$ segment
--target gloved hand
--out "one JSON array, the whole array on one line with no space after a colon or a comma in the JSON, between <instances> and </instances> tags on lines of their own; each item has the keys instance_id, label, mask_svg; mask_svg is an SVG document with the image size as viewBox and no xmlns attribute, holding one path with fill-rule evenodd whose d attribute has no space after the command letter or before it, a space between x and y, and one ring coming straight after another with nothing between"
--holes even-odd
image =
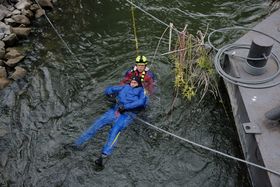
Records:
<instances>
[{"instance_id":1,"label":"gloved hand","mask_svg":"<svg viewBox=\"0 0 280 187\"><path fill-rule=\"evenodd\" d=\"M116 103L116 96L113 94L109 94L108 96L107 94L107 98L109 102Z\"/></svg>"},{"instance_id":2,"label":"gloved hand","mask_svg":"<svg viewBox=\"0 0 280 187\"><path fill-rule=\"evenodd\" d=\"M124 113L125 111L125 109L123 105L121 105L120 107L119 105L118 112L120 113Z\"/></svg>"}]
</instances>

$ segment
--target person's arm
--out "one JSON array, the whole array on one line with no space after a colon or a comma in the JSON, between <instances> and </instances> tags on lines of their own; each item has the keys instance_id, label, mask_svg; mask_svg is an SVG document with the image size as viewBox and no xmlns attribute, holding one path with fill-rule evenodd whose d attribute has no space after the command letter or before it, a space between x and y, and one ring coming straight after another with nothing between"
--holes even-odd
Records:
<instances>
[{"instance_id":1,"label":"person's arm","mask_svg":"<svg viewBox=\"0 0 280 187\"><path fill-rule=\"evenodd\" d=\"M147 99L144 93L144 89L141 89L141 90L139 94L139 98L135 101L134 102L125 104L124 107L125 110L129 110L134 109L140 107L145 107Z\"/></svg>"},{"instance_id":2,"label":"person's arm","mask_svg":"<svg viewBox=\"0 0 280 187\"><path fill-rule=\"evenodd\" d=\"M120 83L121 85L128 84L130 81L132 74L131 70L128 70L125 75L123 79L122 79Z\"/></svg>"},{"instance_id":3,"label":"person's arm","mask_svg":"<svg viewBox=\"0 0 280 187\"><path fill-rule=\"evenodd\" d=\"M120 92L122 90L123 86L109 86L111 87L107 87L105 90L105 94L108 95L114 94Z\"/></svg>"}]
</instances>

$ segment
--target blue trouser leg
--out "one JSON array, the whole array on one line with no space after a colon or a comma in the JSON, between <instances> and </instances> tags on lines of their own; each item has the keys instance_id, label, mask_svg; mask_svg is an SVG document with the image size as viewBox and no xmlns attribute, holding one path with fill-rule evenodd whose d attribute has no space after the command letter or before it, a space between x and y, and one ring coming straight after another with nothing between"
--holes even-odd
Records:
<instances>
[{"instance_id":1,"label":"blue trouser leg","mask_svg":"<svg viewBox=\"0 0 280 187\"><path fill-rule=\"evenodd\" d=\"M115 144L116 144L118 137L120 132L128 126L132 122L136 115L132 113L127 114L126 112L125 114L121 114L110 131L107 141L103 148L102 153L108 155L110 155L111 154Z\"/></svg>"},{"instance_id":2,"label":"blue trouser leg","mask_svg":"<svg viewBox=\"0 0 280 187\"><path fill-rule=\"evenodd\" d=\"M110 109L105 113L92 124L89 129L82 134L77 140L76 138L75 145L79 146L83 144L83 143L87 141L96 134L97 131L106 125L114 122L115 119L116 121L115 110L111 109Z\"/></svg>"}]
</instances>

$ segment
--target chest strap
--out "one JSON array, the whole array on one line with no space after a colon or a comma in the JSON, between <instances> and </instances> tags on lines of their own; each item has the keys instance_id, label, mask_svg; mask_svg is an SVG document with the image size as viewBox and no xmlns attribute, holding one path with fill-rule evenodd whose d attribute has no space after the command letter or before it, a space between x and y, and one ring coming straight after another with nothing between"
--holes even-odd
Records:
<instances>
[{"instance_id":1,"label":"chest strap","mask_svg":"<svg viewBox=\"0 0 280 187\"><path fill-rule=\"evenodd\" d=\"M141 73L141 75L139 75L139 70L138 72L136 68L133 68L134 69L131 69L132 74L133 72L133 76L139 76L141 80L141 82L144 82L145 74L146 74L146 70ZM138 75L136 75L136 70L138 73Z\"/></svg>"}]
</instances>

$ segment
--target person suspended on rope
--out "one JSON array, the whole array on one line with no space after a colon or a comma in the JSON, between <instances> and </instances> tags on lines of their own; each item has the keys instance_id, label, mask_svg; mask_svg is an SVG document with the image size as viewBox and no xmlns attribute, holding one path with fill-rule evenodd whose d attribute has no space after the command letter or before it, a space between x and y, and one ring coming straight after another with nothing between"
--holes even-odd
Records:
<instances>
[{"instance_id":1,"label":"person suspended on rope","mask_svg":"<svg viewBox=\"0 0 280 187\"><path fill-rule=\"evenodd\" d=\"M89 129L84 132L80 137L75 140L74 144L77 148L80 147L87 141L95 135L97 131L104 127L106 125L112 124L112 127L109 133L107 141L102 150L101 156L94 162L98 166L103 167L103 159L110 155L111 155L113 149L117 141L119 135L121 131L125 129L129 125L130 125L136 116L138 112L146 107L148 100L147 96L145 96L143 86L142 88L141 80L135 76L131 78L131 79L129 84L117 86L111 86L105 89L105 95L111 95L116 94L116 99L117 101L115 105L107 111L91 125Z\"/></svg>"},{"instance_id":2,"label":"person suspended on rope","mask_svg":"<svg viewBox=\"0 0 280 187\"><path fill-rule=\"evenodd\" d=\"M155 89L155 76L153 72L147 67L148 62L146 57L141 55L140 55L136 57L136 64L125 73L124 77L121 81L121 85L123 85L129 83L129 82L133 76L135 76L139 77L147 95L151 95L154 93Z\"/></svg>"}]
</instances>

